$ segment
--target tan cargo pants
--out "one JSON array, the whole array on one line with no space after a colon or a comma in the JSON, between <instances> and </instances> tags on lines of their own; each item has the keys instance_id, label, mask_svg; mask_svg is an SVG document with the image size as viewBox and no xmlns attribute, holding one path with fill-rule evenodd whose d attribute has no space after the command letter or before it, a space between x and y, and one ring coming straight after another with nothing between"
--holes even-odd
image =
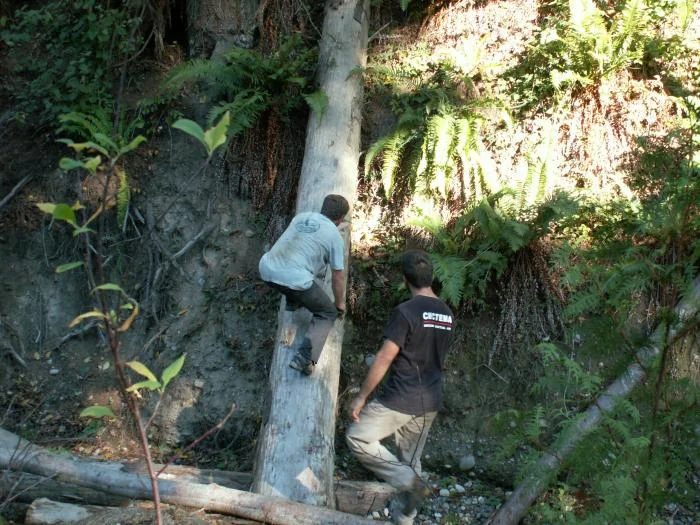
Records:
<instances>
[{"instance_id":1,"label":"tan cargo pants","mask_svg":"<svg viewBox=\"0 0 700 525\"><path fill-rule=\"evenodd\" d=\"M421 473L421 455L431 426L436 416L436 412L430 412L420 416L408 415L388 408L377 401L372 401L362 409L359 422L353 422L346 432L346 441L351 451L365 467L400 491L412 490ZM379 442L393 434L400 458L399 459Z\"/></svg>"}]
</instances>

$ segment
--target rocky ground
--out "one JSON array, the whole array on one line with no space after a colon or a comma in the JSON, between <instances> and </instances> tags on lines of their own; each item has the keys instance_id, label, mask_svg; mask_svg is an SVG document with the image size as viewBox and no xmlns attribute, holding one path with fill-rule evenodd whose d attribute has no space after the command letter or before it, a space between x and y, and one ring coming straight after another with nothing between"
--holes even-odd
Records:
<instances>
[{"instance_id":1,"label":"rocky ground","mask_svg":"<svg viewBox=\"0 0 700 525\"><path fill-rule=\"evenodd\" d=\"M468 524L473 525L486 524L490 518L512 492L493 487L479 480L478 473L473 471L456 476L444 476L426 472L424 476L430 489L430 494L423 503L415 520L415 525L447 525ZM700 507L688 508L673 502L664 505L664 513L656 523L667 525L698 525L700 521ZM531 524L568 523L565 513L570 516L576 513L575 506L563 510L560 518L556 521L543 520L537 513L532 517L526 519L525 523ZM379 521L391 521L390 509L386 508L382 512L376 511L366 517ZM695 478L696 486L700 487L700 478Z\"/></svg>"}]
</instances>

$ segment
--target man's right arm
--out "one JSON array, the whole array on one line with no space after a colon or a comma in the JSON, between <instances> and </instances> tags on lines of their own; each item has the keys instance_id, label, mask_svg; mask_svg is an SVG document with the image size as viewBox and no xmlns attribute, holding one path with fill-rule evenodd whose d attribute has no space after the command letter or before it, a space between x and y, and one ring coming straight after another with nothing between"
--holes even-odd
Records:
<instances>
[{"instance_id":1,"label":"man's right arm","mask_svg":"<svg viewBox=\"0 0 700 525\"><path fill-rule=\"evenodd\" d=\"M369 396L379 384L383 378L400 351L400 347L393 341L386 339L374 360L359 392L351 404L350 409L350 416L353 421L359 421L360 414Z\"/></svg>"}]
</instances>

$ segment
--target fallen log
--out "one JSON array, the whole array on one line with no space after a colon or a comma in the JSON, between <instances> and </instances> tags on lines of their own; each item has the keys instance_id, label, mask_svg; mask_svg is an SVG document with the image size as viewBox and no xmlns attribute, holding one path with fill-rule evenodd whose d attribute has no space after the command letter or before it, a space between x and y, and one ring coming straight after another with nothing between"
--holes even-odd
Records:
<instances>
[{"instance_id":1,"label":"fallen log","mask_svg":"<svg viewBox=\"0 0 700 525\"><path fill-rule=\"evenodd\" d=\"M39 498L29 506L25 520L25 525L51 525L77 523L89 518L104 517L105 514L114 512L119 509L114 507L86 506L82 506L66 503L56 502L46 498ZM130 521L132 521L136 513L144 511L141 509L128 509ZM127 509L120 509L123 511Z\"/></svg>"},{"instance_id":2,"label":"fallen log","mask_svg":"<svg viewBox=\"0 0 700 525\"><path fill-rule=\"evenodd\" d=\"M25 525L33 525L78 524L83 525L96 524L100 525L117 523L131 524L148 524L152 523L153 510L141 507L116 507L85 505L79 505L58 502L45 498L39 498L32 502L27 511ZM230 517L226 517L216 514L204 514L198 511L194 512L166 506L164 508L163 518L166 525L207 525L215 523L219 525L255 525L259 522Z\"/></svg>"},{"instance_id":3,"label":"fallen log","mask_svg":"<svg viewBox=\"0 0 700 525\"><path fill-rule=\"evenodd\" d=\"M223 514L243 517L265 523L284 525L313 525L321 523L331 525L372 524L371 520L322 507L311 506L277 497L254 494L213 484L204 484L164 479L158 481L162 502L198 508ZM0 428L0 468L21 471L47 477L133 499L150 499L152 495L149 477L138 473L125 472L120 464L104 464L97 461L79 459L75 457L55 454L30 443L6 430Z\"/></svg>"},{"instance_id":4,"label":"fallen log","mask_svg":"<svg viewBox=\"0 0 700 525\"><path fill-rule=\"evenodd\" d=\"M312 376L306 378L287 366L294 353L294 345L290 349L285 333L302 331L304 321L284 311L283 300L278 321L278 329L270 374L268 408L259 434L252 491L263 495L280 496L310 504L333 507L335 500L333 492L334 438L343 329L342 321L336 322ZM352 205L355 199L360 149L360 128L362 108L362 81L356 71L365 65L366 55L369 0L328 0L326 5L318 62L318 87L329 99L322 112L313 111L308 121L304 157L300 176L296 212L319 211L326 194L341 194ZM330 285L326 279L325 290L330 293ZM350 242L346 236L346 248Z\"/></svg>"},{"instance_id":5,"label":"fallen log","mask_svg":"<svg viewBox=\"0 0 700 525\"><path fill-rule=\"evenodd\" d=\"M23 472L15 472L3 469L0 473L0 501L12 500L19 502L30 503L39 498L47 498L55 501L71 503L87 504L103 506L120 506L128 504L131 499L114 495L98 490L60 481L50 477L40 476Z\"/></svg>"},{"instance_id":6,"label":"fallen log","mask_svg":"<svg viewBox=\"0 0 700 525\"><path fill-rule=\"evenodd\" d=\"M637 350L634 363L630 364L623 375L610 385L600 397L583 413L581 418L558 438L550 449L540 460L535 469L536 475L529 475L516 489L488 522L488 525L513 525L518 523L529 507L547 486L558 471L566 457L575 449L585 436L599 424L604 414L612 411L619 400L629 395L645 378L645 370L660 353L663 345L675 339L676 334L684 332L684 328L697 314L700 301L700 278L696 278L688 293L676 307L675 311L679 319L679 323L666 333L664 327L658 327L650 338L650 345Z\"/></svg>"},{"instance_id":7,"label":"fallen log","mask_svg":"<svg viewBox=\"0 0 700 525\"><path fill-rule=\"evenodd\" d=\"M113 506L125 506L133 500L102 491L97 488L87 488L51 477L46 477L27 473L4 470L0 472L0 501L10 498L16 501L30 503L39 498L47 498L53 501L86 505ZM389 501L395 492L394 488L385 483L362 481L339 480L335 482L336 509L342 512L363 516L374 511L381 511L388 506ZM252 474L211 470L203 470L192 467L172 465L158 478L176 480L182 482L205 483L214 483L230 488L245 490L249 487L252 479ZM137 473L146 476L145 465L126 463L121 465L123 471ZM100 465L117 465L113 463L100 462ZM158 464L153 466L158 470Z\"/></svg>"}]
</instances>

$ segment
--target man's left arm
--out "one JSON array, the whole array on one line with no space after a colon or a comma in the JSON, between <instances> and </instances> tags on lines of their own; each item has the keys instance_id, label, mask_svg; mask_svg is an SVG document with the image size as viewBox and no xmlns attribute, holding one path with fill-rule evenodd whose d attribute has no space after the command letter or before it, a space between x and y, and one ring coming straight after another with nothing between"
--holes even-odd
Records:
<instances>
[{"instance_id":1,"label":"man's left arm","mask_svg":"<svg viewBox=\"0 0 700 525\"><path fill-rule=\"evenodd\" d=\"M345 308L345 285L344 270L331 270L331 286L335 301L335 305L338 310L344 312Z\"/></svg>"},{"instance_id":2,"label":"man's left arm","mask_svg":"<svg viewBox=\"0 0 700 525\"><path fill-rule=\"evenodd\" d=\"M378 353L377 353L363 384L361 390L351 404L350 409L350 416L352 420L359 421L360 414L369 396L379 384L390 367L392 363L400 351L400 347L393 341L386 339Z\"/></svg>"}]
</instances>

